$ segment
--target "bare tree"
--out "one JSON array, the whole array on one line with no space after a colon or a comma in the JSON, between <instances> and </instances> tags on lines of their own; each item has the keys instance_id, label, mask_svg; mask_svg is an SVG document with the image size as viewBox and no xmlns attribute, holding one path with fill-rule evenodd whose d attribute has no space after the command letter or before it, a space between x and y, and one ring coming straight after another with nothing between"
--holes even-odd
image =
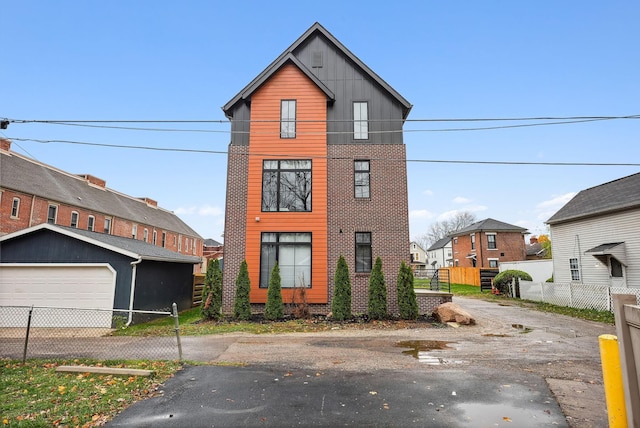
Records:
<instances>
[{"instance_id":1,"label":"bare tree","mask_svg":"<svg viewBox=\"0 0 640 428\"><path fill-rule=\"evenodd\" d=\"M416 240L424 249L426 249L439 240L472 224L477 221L475 215L467 211L462 211L457 213L451 218L436 222L430 225L428 232L418 237Z\"/></svg>"}]
</instances>

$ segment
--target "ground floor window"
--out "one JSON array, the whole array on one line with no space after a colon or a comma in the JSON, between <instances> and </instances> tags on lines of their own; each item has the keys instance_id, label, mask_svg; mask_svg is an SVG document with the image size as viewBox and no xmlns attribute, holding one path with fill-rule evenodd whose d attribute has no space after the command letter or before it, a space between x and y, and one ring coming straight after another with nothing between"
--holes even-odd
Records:
<instances>
[{"instance_id":1,"label":"ground floor window","mask_svg":"<svg viewBox=\"0 0 640 428\"><path fill-rule=\"evenodd\" d=\"M277 260L279 266L281 278L281 288L288 288L304 286L311 287L311 233L296 233L266 232L261 234L260 288L268 288L271 273Z\"/></svg>"},{"instance_id":2,"label":"ground floor window","mask_svg":"<svg viewBox=\"0 0 640 428\"><path fill-rule=\"evenodd\" d=\"M355 237L355 253L356 257L355 264L355 272L371 272L372 268L372 257L371 232L356 232Z\"/></svg>"},{"instance_id":3,"label":"ground floor window","mask_svg":"<svg viewBox=\"0 0 640 428\"><path fill-rule=\"evenodd\" d=\"M498 268L499 260L500 259L490 258L488 259L489 263L489 267L492 268Z\"/></svg>"},{"instance_id":4,"label":"ground floor window","mask_svg":"<svg viewBox=\"0 0 640 428\"><path fill-rule=\"evenodd\" d=\"M578 281L580 280L580 276L578 260L577 258L570 258L569 261L570 266L571 280L574 281Z\"/></svg>"}]
</instances>

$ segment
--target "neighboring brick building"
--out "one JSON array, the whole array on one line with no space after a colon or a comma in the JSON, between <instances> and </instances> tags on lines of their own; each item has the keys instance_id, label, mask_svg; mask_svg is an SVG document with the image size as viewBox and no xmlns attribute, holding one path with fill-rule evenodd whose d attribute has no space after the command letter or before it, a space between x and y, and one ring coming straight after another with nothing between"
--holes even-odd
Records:
<instances>
[{"instance_id":1,"label":"neighboring brick building","mask_svg":"<svg viewBox=\"0 0 640 428\"><path fill-rule=\"evenodd\" d=\"M488 268L498 268L500 262L526 260L526 254L525 235L529 233L525 228L509 224L489 218L473 224L450 235L454 262L454 266Z\"/></svg>"},{"instance_id":2,"label":"neighboring brick building","mask_svg":"<svg viewBox=\"0 0 640 428\"><path fill-rule=\"evenodd\" d=\"M0 139L0 236L44 223L49 223L145 241L178 253L202 257L203 249L203 238L172 212L159 207L156 201L149 198L135 198L107 188L105 181L91 175L74 175L26 157L10 150L11 142L6 139Z\"/></svg>"},{"instance_id":3,"label":"neighboring brick building","mask_svg":"<svg viewBox=\"0 0 640 428\"><path fill-rule=\"evenodd\" d=\"M397 313L395 284L400 262L410 262L408 220L406 158L402 129L411 104L385 82L317 22L222 108L231 122L232 140L229 146L225 230L223 310L229 313L233 309L235 281L241 262L247 260L251 284L250 300L254 309L260 310L266 301L269 275L276 260L280 266L284 301L290 303L293 287L304 284L312 312L328 313L333 295L333 278L339 255L345 256L351 272L353 310L358 313L367 311L369 275L376 257L381 257L388 290L389 312Z\"/></svg>"}]
</instances>

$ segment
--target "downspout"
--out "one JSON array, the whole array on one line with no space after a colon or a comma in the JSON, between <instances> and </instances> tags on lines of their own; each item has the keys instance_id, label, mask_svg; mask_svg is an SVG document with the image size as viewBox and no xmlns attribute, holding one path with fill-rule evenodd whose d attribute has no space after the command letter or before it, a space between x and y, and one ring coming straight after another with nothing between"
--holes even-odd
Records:
<instances>
[{"instance_id":1,"label":"downspout","mask_svg":"<svg viewBox=\"0 0 640 428\"><path fill-rule=\"evenodd\" d=\"M131 324L132 320L132 314L134 302L134 298L136 279L137 265L143 261L141 257L135 261L131 262L132 269L132 273L130 291L130 296L129 311L128 320L125 327L127 327Z\"/></svg>"}]
</instances>

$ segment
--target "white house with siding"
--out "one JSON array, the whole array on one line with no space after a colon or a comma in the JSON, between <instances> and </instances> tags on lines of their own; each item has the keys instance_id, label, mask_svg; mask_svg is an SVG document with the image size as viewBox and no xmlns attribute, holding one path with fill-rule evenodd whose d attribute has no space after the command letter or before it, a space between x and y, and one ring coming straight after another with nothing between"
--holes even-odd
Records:
<instances>
[{"instance_id":1,"label":"white house with siding","mask_svg":"<svg viewBox=\"0 0 640 428\"><path fill-rule=\"evenodd\" d=\"M546 222L549 226L552 249L554 282L561 283L574 282L626 287L640 287L640 172L581 191Z\"/></svg>"},{"instance_id":2,"label":"white house with siding","mask_svg":"<svg viewBox=\"0 0 640 428\"><path fill-rule=\"evenodd\" d=\"M453 266L452 249L451 237L446 237L437 241L427 249L427 255L431 269L436 269L444 267Z\"/></svg>"}]
</instances>

